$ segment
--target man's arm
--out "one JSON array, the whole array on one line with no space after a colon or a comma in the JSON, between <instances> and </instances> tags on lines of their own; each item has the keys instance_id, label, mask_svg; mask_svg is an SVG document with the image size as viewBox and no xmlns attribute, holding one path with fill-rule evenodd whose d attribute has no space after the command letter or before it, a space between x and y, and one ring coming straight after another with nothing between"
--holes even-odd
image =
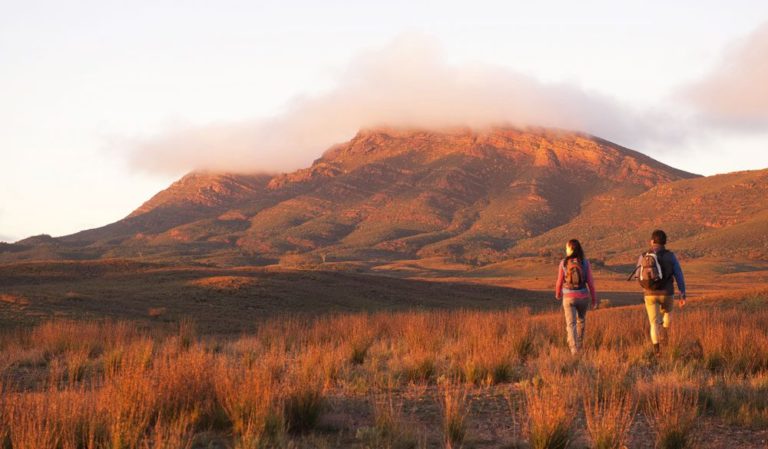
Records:
<instances>
[{"instance_id":1,"label":"man's arm","mask_svg":"<svg viewBox=\"0 0 768 449\"><path fill-rule=\"evenodd\" d=\"M596 292L594 284L594 280L591 265L588 260L585 260L585 263L587 271L587 285L588 285L591 297L591 304L593 308L596 307L597 302L596 301Z\"/></svg>"},{"instance_id":2,"label":"man's arm","mask_svg":"<svg viewBox=\"0 0 768 449\"><path fill-rule=\"evenodd\" d=\"M681 294L681 297L684 301L686 298L686 289L684 277L682 269L677 258L674 253L671 253L672 260L673 266L673 275L677 284L679 290Z\"/></svg>"}]
</instances>

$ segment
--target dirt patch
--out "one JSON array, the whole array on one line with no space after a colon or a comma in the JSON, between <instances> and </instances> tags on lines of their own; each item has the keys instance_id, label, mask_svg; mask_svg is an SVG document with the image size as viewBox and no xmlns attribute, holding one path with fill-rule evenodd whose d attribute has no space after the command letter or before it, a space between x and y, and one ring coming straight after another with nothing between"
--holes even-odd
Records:
<instances>
[{"instance_id":1,"label":"dirt patch","mask_svg":"<svg viewBox=\"0 0 768 449\"><path fill-rule=\"evenodd\" d=\"M30 304L30 301L25 297L21 295L11 294L0 294L0 302L10 304L22 306L26 306Z\"/></svg>"},{"instance_id":2,"label":"dirt patch","mask_svg":"<svg viewBox=\"0 0 768 449\"><path fill-rule=\"evenodd\" d=\"M240 276L214 276L212 277L207 277L191 281L189 284L194 286L207 288L211 289L233 291L242 289L256 284L256 279L252 277Z\"/></svg>"}]
</instances>

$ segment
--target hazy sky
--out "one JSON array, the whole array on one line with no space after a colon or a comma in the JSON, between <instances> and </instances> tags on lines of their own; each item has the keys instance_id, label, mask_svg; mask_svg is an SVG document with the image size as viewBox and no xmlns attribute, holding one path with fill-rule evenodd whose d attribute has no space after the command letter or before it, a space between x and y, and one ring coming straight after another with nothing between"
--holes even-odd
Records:
<instances>
[{"instance_id":1,"label":"hazy sky","mask_svg":"<svg viewBox=\"0 0 768 449\"><path fill-rule=\"evenodd\" d=\"M537 124L585 130L646 153L679 168L704 174L768 167L768 2L762 1L476 1L471 5L441 1L164 1L0 1L0 242L42 233L60 235L103 225L121 218L184 173L196 168L280 171L305 166L332 143L350 138L360 126L391 125L437 126L457 124Z\"/></svg>"}]
</instances>

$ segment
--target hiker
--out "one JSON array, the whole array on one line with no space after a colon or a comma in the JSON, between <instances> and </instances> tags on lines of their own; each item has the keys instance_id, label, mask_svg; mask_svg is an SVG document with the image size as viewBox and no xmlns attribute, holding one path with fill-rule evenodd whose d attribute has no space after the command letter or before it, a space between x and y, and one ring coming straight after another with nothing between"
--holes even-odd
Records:
<instances>
[{"instance_id":1,"label":"hiker","mask_svg":"<svg viewBox=\"0 0 768 449\"><path fill-rule=\"evenodd\" d=\"M584 334L586 314L591 302L592 309L596 307L596 294L591 267L578 240L574 239L568 241L565 248L566 256L559 264L555 294L557 299L562 301L565 316L567 337L571 353L576 355L581 348Z\"/></svg>"},{"instance_id":2,"label":"hiker","mask_svg":"<svg viewBox=\"0 0 768 449\"><path fill-rule=\"evenodd\" d=\"M675 280L680 293L679 306L684 307L686 300L686 289L682 269L674 253L666 249L667 236L663 230L654 230L651 236L651 250L639 256L635 274L644 290L644 302L650 324L650 335L655 354L660 355L660 343L667 341L670 324L670 316L673 307L674 287Z\"/></svg>"}]
</instances>

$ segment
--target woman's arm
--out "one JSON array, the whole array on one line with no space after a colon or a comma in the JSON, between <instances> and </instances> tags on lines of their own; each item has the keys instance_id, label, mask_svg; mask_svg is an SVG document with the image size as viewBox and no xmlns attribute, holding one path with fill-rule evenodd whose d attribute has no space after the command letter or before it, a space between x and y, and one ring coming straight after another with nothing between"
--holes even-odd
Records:
<instances>
[{"instance_id":1,"label":"woman's arm","mask_svg":"<svg viewBox=\"0 0 768 449\"><path fill-rule=\"evenodd\" d=\"M555 289L555 295L558 300L562 299L562 290L564 279L564 268L563 261L560 261L558 268L558 276Z\"/></svg>"}]
</instances>

